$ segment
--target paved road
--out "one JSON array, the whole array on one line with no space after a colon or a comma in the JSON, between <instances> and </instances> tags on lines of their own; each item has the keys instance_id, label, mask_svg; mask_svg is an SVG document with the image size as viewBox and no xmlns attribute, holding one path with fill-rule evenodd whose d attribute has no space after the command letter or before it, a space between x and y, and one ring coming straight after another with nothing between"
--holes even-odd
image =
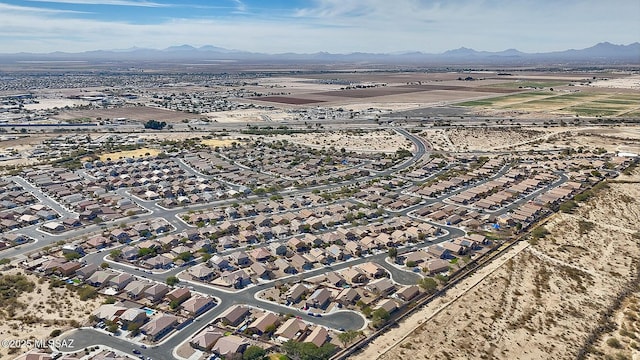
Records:
<instances>
[{"instance_id":1,"label":"paved road","mask_svg":"<svg viewBox=\"0 0 640 360\"><path fill-rule=\"evenodd\" d=\"M37 187L33 185L29 182L23 178L19 176L12 176L10 179L28 191L42 203L50 208L60 214L61 217L74 218L78 218L78 214L69 210L53 199L48 195L44 193Z\"/></svg>"}]
</instances>

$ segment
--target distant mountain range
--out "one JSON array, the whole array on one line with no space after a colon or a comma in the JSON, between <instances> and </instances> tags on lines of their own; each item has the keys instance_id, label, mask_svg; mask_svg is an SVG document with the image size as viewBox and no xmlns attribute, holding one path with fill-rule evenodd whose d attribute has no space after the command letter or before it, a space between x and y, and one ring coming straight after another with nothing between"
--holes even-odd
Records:
<instances>
[{"instance_id":1,"label":"distant mountain range","mask_svg":"<svg viewBox=\"0 0 640 360\"><path fill-rule=\"evenodd\" d=\"M568 64L601 65L640 64L640 43L636 42L628 45L618 45L605 42L584 49L542 53L525 53L512 49L496 52L479 51L463 47L438 54L432 54L420 52L386 53L365 53L335 54L324 52L307 54L291 53L269 54L226 49L210 45L197 48L189 45L172 46L161 50L141 48L135 48L120 50L101 50L76 53L55 52L51 53L28 53L0 54L0 63L10 63L30 61L83 61L99 63L112 62L137 62L160 61L171 63L178 63L198 61L215 63L221 61L254 62L344 63L383 64L439 64L462 65L468 64L483 65L533 65L550 64L557 65Z\"/></svg>"}]
</instances>

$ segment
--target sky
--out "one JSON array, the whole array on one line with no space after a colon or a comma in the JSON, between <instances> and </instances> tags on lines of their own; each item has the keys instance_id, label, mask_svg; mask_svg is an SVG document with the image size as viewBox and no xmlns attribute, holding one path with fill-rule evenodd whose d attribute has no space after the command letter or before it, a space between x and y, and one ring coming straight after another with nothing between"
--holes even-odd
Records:
<instances>
[{"instance_id":1,"label":"sky","mask_svg":"<svg viewBox=\"0 0 640 360\"><path fill-rule=\"evenodd\" d=\"M616 44L629 44L640 40L640 0L335 0L46 0L0 0L0 53L34 52L43 53L56 51L73 52L126 49L135 47L161 49L186 44L198 47L208 45L246 51L269 53L312 53L316 52L347 53L357 52L388 53L415 51L434 53L464 47L487 51L498 51L513 48L526 52L543 52L585 48L606 41Z\"/></svg>"}]
</instances>

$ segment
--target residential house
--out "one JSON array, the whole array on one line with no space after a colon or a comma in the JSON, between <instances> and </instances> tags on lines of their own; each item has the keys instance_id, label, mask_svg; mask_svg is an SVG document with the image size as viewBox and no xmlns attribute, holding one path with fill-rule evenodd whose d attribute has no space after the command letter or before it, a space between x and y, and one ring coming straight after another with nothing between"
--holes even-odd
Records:
<instances>
[{"instance_id":1,"label":"residential house","mask_svg":"<svg viewBox=\"0 0 640 360\"><path fill-rule=\"evenodd\" d=\"M93 264L88 264L80 268L76 271L76 276L83 280L88 278L99 269L98 265L91 263Z\"/></svg>"},{"instance_id":2,"label":"residential house","mask_svg":"<svg viewBox=\"0 0 640 360\"><path fill-rule=\"evenodd\" d=\"M176 288L168 293L166 296L167 300L171 303L180 304L191 297L191 293L189 289L185 288Z\"/></svg>"},{"instance_id":3,"label":"residential house","mask_svg":"<svg viewBox=\"0 0 640 360\"><path fill-rule=\"evenodd\" d=\"M257 261L265 261L271 257L271 253L266 248L262 247L254 249L250 252L251 256L252 257Z\"/></svg>"},{"instance_id":4,"label":"residential house","mask_svg":"<svg viewBox=\"0 0 640 360\"><path fill-rule=\"evenodd\" d=\"M156 341L166 335L174 329L178 324L179 318L172 315L164 314L160 316L153 319L139 329L145 334L150 341Z\"/></svg>"},{"instance_id":5,"label":"residential house","mask_svg":"<svg viewBox=\"0 0 640 360\"><path fill-rule=\"evenodd\" d=\"M248 255L243 251L237 251L230 254L230 258L237 266L242 267L246 267L250 265L251 265L251 261Z\"/></svg>"},{"instance_id":6,"label":"residential house","mask_svg":"<svg viewBox=\"0 0 640 360\"><path fill-rule=\"evenodd\" d=\"M251 271L259 278L266 280L268 280L272 279L273 275L272 271L259 262L254 262L250 267Z\"/></svg>"},{"instance_id":7,"label":"residential house","mask_svg":"<svg viewBox=\"0 0 640 360\"><path fill-rule=\"evenodd\" d=\"M186 271L196 279L202 281L209 281L215 277L215 271L204 263L193 266Z\"/></svg>"},{"instance_id":8,"label":"residential house","mask_svg":"<svg viewBox=\"0 0 640 360\"><path fill-rule=\"evenodd\" d=\"M120 317L119 319L122 325L122 329L128 329L130 325L135 325L139 327L143 325L147 319L147 315L144 309L136 308L128 308Z\"/></svg>"},{"instance_id":9,"label":"residential house","mask_svg":"<svg viewBox=\"0 0 640 360\"><path fill-rule=\"evenodd\" d=\"M451 251L447 249L440 245L436 244L437 245L432 245L427 248L428 253L436 257L437 258L443 259L447 259L451 257L450 252Z\"/></svg>"},{"instance_id":10,"label":"residential house","mask_svg":"<svg viewBox=\"0 0 640 360\"><path fill-rule=\"evenodd\" d=\"M303 295L307 294L309 290L306 286L300 283L297 283L291 287L285 294L287 301L291 303L296 303L300 301Z\"/></svg>"},{"instance_id":11,"label":"residential house","mask_svg":"<svg viewBox=\"0 0 640 360\"><path fill-rule=\"evenodd\" d=\"M348 283L353 284L361 284L367 282L368 280L367 276L356 267L354 268L349 268L344 270L340 273L342 276Z\"/></svg>"},{"instance_id":12,"label":"residential house","mask_svg":"<svg viewBox=\"0 0 640 360\"><path fill-rule=\"evenodd\" d=\"M121 290L125 288L130 282L134 280L133 276L127 273L119 273L118 275L112 278L108 281L107 286L115 288L117 290Z\"/></svg>"},{"instance_id":13,"label":"residential house","mask_svg":"<svg viewBox=\"0 0 640 360\"><path fill-rule=\"evenodd\" d=\"M229 268L229 264L228 260L218 255L214 255L210 258L209 262L212 266L214 269L223 270Z\"/></svg>"},{"instance_id":14,"label":"residential house","mask_svg":"<svg viewBox=\"0 0 640 360\"><path fill-rule=\"evenodd\" d=\"M196 317L203 313L214 306L216 305L212 298L199 295L195 295L182 303L182 309L188 313L191 317Z\"/></svg>"},{"instance_id":15,"label":"residential house","mask_svg":"<svg viewBox=\"0 0 640 360\"><path fill-rule=\"evenodd\" d=\"M445 249L449 250L450 254L457 255L463 255L466 253L464 247L458 244L448 241L446 241L439 244Z\"/></svg>"},{"instance_id":16,"label":"residential house","mask_svg":"<svg viewBox=\"0 0 640 360\"><path fill-rule=\"evenodd\" d=\"M440 259L434 259L427 262L425 267L428 271L430 275L435 274L443 272L448 271L450 265L448 261Z\"/></svg>"},{"instance_id":17,"label":"residential house","mask_svg":"<svg viewBox=\"0 0 640 360\"><path fill-rule=\"evenodd\" d=\"M313 268L313 265L305 258L299 254L295 253L290 259L291 264L299 271L309 270L309 269Z\"/></svg>"},{"instance_id":18,"label":"residential house","mask_svg":"<svg viewBox=\"0 0 640 360\"><path fill-rule=\"evenodd\" d=\"M218 318L219 321L222 321L225 325L235 327L244 321L246 317L250 315L249 309L240 305L236 305L229 308L222 313Z\"/></svg>"},{"instance_id":19,"label":"residential house","mask_svg":"<svg viewBox=\"0 0 640 360\"><path fill-rule=\"evenodd\" d=\"M69 261L58 266L55 272L58 273L63 276L69 276L73 274L83 266L83 264L77 261Z\"/></svg>"},{"instance_id":20,"label":"residential house","mask_svg":"<svg viewBox=\"0 0 640 360\"><path fill-rule=\"evenodd\" d=\"M224 336L224 332L218 329L214 328L207 328L202 332L193 337L189 342L192 347L199 350L204 351L210 351L211 349L218 340L219 339Z\"/></svg>"},{"instance_id":21,"label":"residential house","mask_svg":"<svg viewBox=\"0 0 640 360\"><path fill-rule=\"evenodd\" d=\"M365 287L367 290L380 295L387 295L395 291L395 285L390 279L386 278L381 278L368 283Z\"/></svg>"},{"instance_id":22,"label":"residential house","mask_svg":"<svg viewBox=\"0 0 640 360\"><path fill-rule=\"evenodd\" d=\"M228 287L232 287L237 289L242 288L247 285L251 283L251 279L247 272L241 269L234 271L226 271L222 273L220 277L213 282L217 284Z\"/></svg>"},{"instance_id":23,"label":"residential house","mask_svg":"<svg viewBox=\"0 0 640 360\"><path fill-rule=\"evenodd\" d=\"M144 290L143 296L149 300L154 303L158 302L168 293L170 289L167 285L160 283L156 283L149 287Z\"/></svg>"},{"instance_id":24,"label":"residential house","mask_svg":"<svg viewBox=\"0 0 640 360\"><path fill-rule=\"evenodd\" d=\"M366 275L370 278L375 279L382 277L386 275L386 270L376 263L372 262L368 262L357 266L365 275Z\"/></svg>"},{"instance_id":25,"label":"residential house","mask_svg":"<svg viewBox=\"0 0 640 360\"><path fill-rule=\"evenodd\" d=\"M332 286L337 287L343 287L346 283L346 282L345 278L338 273L334 271L332 271L326 274L326 282Z\"/></svg>"},{"instance_id":26,"label":"residential house","mask_svg":"<svg viewBox=\"0 0 640 360\"><path fill-rule=\"evenodd\" d=\"M140 298L144 295L144 291L153 285L149 282L138 280L134 280L129 283L124 289L124 291L130 299L136 300Z\"/></svg>"},{"instance_id":27,"label":"residential house","mask_svg":"<svg viewBox=\"0 0 640 360\"><path fill-rule=\"evenodd\" d=\"M225 358L234 358L238 354L242 354L249 343L248 340L236 335L230 335L219 338L211 350L214 353Z\"/></svg>"},{"instance_id":28,"label":"residential house","mask_svg":"<svg viewBox=\"0 0 640 360\"><path fill-rule=\"evenodd\" d=\"M383 309L388 312L386 313L391 313L398 309L398 304L392 299L384 299L379 302L375 308L376 309Z\"/></svg>"},{"instance_id":29,"label":"residential house","mask_svg":"<svg viewBox=\"0 0 640 360\"><path fill-rule=\"evenodd\" d=\"M285 259L283 258L279 258L274 261L274 266L281 271L288 274L293 274L297 273L297 271L295 267Z\"/></svg>"},{"instance_id":30,"label":"residential house","mask_svg":"<svg viewBox=\"0 0 640 360\"><path fill-rule=\"evenodd\" d=\"M265 333L269 327L276 325L279 321L279 317L275 314L270 312L265 312L264 314L258 317L250 324L249 324L247 329L251 332L255 334L261 335Z\"/></svg>"},{"instance_id":31,"label":"residential house","mask_svg":"<svg viewBox=\"0 0 640 360\"><path fill-rule=\"evenodd\" d=\"M117 321L119 318L128 308L126 307L114 304L103 304L97 309L92 313L97 318L101 320L110 321Z\"/></svg>"},{"instance_id":32,"label":"residential house","mask_svg":"<svg viewBox=\"0 0 640 360\"><path fill-rule=\"evenodd\" d=\"M311 332L303 341L303 342L312 343L318 347L320 347L325 344L329 337L328 331L323 327L321 326L315 326L315 327Z\"/></svg>"},{"instance_id":33,"label":"residential house","mask_svg":"<svg viewBox=\"0 0 640 360\"><path fill-rule=\"evenodd\" d=\"M307 299L305 303L307 307L312 307L322 309L326 308L330 301L331 296L331 292L325 288L319 288L314 291L311 296Z\"/></svg>"},{"instance_id":34,"label":"residential house","mask_svg":"<svg viewBox=\"0 0 640 360\"><path fill-rule=\"evenodd\" d=\"M86 283L94 287L100 288L101 287L107 284L109 280L117 275L117 274L111 271L107 271L101 270L94 272L87 280L86 278Z\"/></svg>"},{"instance_id":35,"label":"residential house","mask_svg":"<svg viewBox=\"0 0 640 360\"><path fill-rule=\"evenodd\" d=\"M405 286L396 292L396 296L400 299L404 301L409 301L416 297L419 293L419 287L416 285L408 285L410 286Z\"/></svg>"},{"instance_id":36,"label":"residential house","mask_svg":"<svg viewBox=\"0 0 640 360\"><path fill-rule=\"evenodd\" d=\"M284 244L272 242L268 246L268 247L272 254L276 256L285 256L287 253L287 248Z\"/></svg>"},{"instance_id":37,"label":"residential house","mask_svg":"<svg viewBox=\"0 0 640 360\"><path fill-rule=\"evenodd\" d=\"M336 301L341 304L347 306L345 305L350 305L355 303L360 297L360 294L353 288L349 287L342 290L336 297Z\"/></svg>"},{"instance_id":38,"label":"residential house","mask_svg":"<svg viewBox=\"0 0 640 360\"><path fill-rule=\"evenodd\" d=\"M286 321L278 328L274 334L279 341L284 342L290 340L297 340L303 336L306 333L307 327L306 323L294 317L292 317Z\"/></svg>"}]
</instances>

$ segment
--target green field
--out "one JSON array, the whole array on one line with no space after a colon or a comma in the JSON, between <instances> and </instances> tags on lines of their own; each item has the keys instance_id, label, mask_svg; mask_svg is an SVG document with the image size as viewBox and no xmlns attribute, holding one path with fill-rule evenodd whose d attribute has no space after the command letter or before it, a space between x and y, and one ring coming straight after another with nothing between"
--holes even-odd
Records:
<instances>
[{"instance_id":1,"label":"green field","mask_svg":"<svg viewBox=\"0 0 640 360\"><path fill-rule=\"evenodd\" d=\"M484 106L490 106L492 107L499 106L503 103L511 103L515 101L520 100L523 102L531 99L535 99L540 97L553 95L555 93L549 92L528 92L524 93L515 94L480 100L476 100L468 101L456 104L456 105L461 106L471 107Z\"/></svg>"},{"instance_id":2,"label":"green field","mask_svg":"<svg viewBox=\"0 0 640 360\"><path fill-rule=\"evenodd\" d=\"M491 87L502 88L514 89L525 88L550 88L555 87L566 86L571 82L567 81L515 81L511 82L491 85Z\"/></svg>"},{"instance_id":3,"label":"green field","mask_svg":"<svg viewBox=\"0 0 640 360\"><path fill-rule=\"evenodd\" d=\"M535 91L492 98L458 103L459 106L472 107L500 110L516 110L532 112L552 112L589 117L602 116L616 116L626 114L622 116L636 117L637 112L640 112L640 94L611 94L596 92L582 92L562 93L547 91Z\"/></svg>"}]
</instances>

